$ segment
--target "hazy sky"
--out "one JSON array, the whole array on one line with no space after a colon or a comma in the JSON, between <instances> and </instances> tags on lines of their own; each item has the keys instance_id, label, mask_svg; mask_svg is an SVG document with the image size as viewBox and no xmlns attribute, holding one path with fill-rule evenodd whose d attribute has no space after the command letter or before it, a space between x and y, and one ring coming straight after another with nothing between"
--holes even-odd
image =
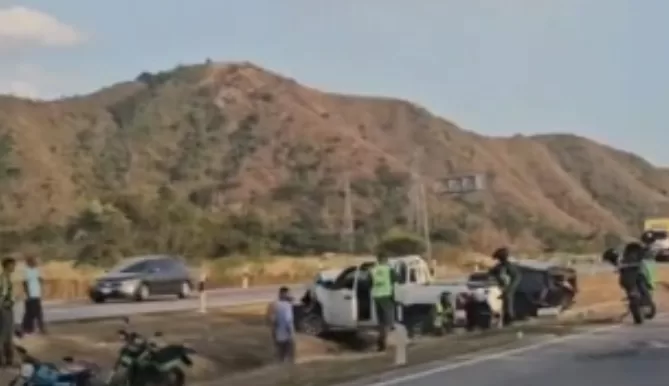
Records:
<instances>
[{"instance_id":1,"label":"hazy sky","mask_svg":"<svg viewBox=\"0 0 669 386\"><path fill-rule=\"evenodd\" d=\"M200 62L209 57L215 60L249 60L313 86L334 91L390 95L415 101L471 130L491 135L567 131L583 135L641 154L655 163L669 165L669 131L665 128L669 111L669 22L669 0L209 0L0 0L0 92L11 92L49 98L65 94L84 93L114 82L133 78L142 71L168 69L179 63Z\"/></svg>"}]
</instances>

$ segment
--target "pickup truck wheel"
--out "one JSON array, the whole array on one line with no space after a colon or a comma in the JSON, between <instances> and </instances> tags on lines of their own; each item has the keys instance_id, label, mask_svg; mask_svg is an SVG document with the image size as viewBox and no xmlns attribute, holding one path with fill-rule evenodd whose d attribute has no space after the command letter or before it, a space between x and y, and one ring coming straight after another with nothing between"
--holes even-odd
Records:
<instances>
[{"instance_id":1,"label":"pickup truck wheel","mask_svg":"<svg viewBox=\"0 0 669 386\"><path fill-rule=\"evenodd\" d=\"M303 333L313 336L319 336L323 334L327 329L326 324L321 314L316 312L309 312L302 315L298 323L298 330Z\"/></svg>"},{"instance_id":2,"label":"pickup truck wheel","mask_svg":"<svg viewBox=\"0 0 669 386\"><path fill-rule=\"evenodd\" d=\"M565 293L562 298L560 303L560 311L564 311L569 309L574 303L574 294L570 292L571 293Z\"/></svg>"},{"instance_id":3,"label":"pickup truck wheel","mask_svg":"<svg viewBox=\"0 0 669 386\"><path fill-rule=\"evenodd\" d=\"M178 295L177 295L179 299L185 299L189 297L192 291L191 284L187 281L185 281L181 284L180 289Z\"/></svg>"}]
</instances>

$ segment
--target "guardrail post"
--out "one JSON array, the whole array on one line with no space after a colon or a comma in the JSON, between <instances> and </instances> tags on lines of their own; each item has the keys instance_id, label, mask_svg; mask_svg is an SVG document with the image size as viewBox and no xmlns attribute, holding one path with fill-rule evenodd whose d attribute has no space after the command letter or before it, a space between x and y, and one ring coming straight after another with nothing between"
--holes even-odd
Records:
<instances>
[{"instance_id":1,"label":"guardrail post","mask_svg":"<svg viewBox=\"0 0 669 386\"><path fill-rule=\"evenodd\" d=\"M198 285L198 290L199 294L200 304L199 312L202 313L206 313L207 311L207 301L206 286L207 276L206 272L203 272L200 277L200 279Z\"/></svg>"}]
</instances>

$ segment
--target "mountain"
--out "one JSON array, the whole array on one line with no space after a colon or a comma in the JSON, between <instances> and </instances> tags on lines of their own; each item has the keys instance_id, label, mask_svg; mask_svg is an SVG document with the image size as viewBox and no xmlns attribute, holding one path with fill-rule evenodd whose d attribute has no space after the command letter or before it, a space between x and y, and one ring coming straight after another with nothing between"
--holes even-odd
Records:
<instances>
[{"instance_id":1,"label":"mountain","mask_svg":"<svg viewBox=\"0 0 669 386\"><path fill-rule=\"evenodd\" d=\"M44 102L0 96L0 241L6 251L27 244L39 244L55 255L103 256L149 250L174 250L190 254L220 255L265 250L288 253L341 249L340 231L344 228L344 187L350 183L358 249L368 249L380 234L394 226L409 227L412 211L408 201L412 170L426 185L432 237L438 245L465 245L486 251L504 242L525 249L588 249L617 241L621 237L638 234L643 217L661 212L669 200L669 173L634 155L570 134L489 138L463 129L415 104L396 99L334 94L316 90L249 63L220 64L208 62L154 74L142 73L135 80L113 85L92 94ZM487 191L456 197L443 194L443 179L449 175L481 171L489 177Z\"/></svg>"}]
</instances>

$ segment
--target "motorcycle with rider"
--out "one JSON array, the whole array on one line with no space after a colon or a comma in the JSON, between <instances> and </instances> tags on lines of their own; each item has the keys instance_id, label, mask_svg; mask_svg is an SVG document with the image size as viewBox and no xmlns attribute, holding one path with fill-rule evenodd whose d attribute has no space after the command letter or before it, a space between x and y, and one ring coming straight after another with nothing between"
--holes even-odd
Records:
<instances>
[{"instance_id":1,"label":"motorcycle with rider","mask_svg":"<svg viewBox=\"0 0 669 386\"><path fill-rule=\"evenodd\" d=\"M655 287L655 252L653 248L655 237L652 232L644 232L639 241L630 242L623 247L621 252L610 248L602 254L602 259L616 267L619 277L619 284L625 292L627 298L629 311L634 320L635 324L642 324L645 319L654 319L656 312L656 305L653 298L653 294Z\"/></svg>"}]
</instances>

